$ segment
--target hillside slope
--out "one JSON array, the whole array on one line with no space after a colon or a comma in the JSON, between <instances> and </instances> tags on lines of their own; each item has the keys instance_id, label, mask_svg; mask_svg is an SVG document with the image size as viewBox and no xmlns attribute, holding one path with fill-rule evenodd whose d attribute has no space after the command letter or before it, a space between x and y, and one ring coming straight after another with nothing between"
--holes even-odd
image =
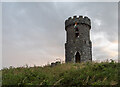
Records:
<instances>
[{"instance_id":1,"label":"hillside slope","mask_svg":"<svg viewBox=\"0 0 120 87\"><path fill-rule=\"evenodd\" d=\"M3 80L2 84L5 85L45 85L64 85L66 87L66 85L100 85L118 85L118 63L110 62L112 63L105 62L103 63L78 63L74 64L72 63L64 64L60 64L56 66L52 67L51 66L37 67L38 66L30 67L21 67L15 68L3 69L2 72L2 80Z\"/></svg>"}]
</instances>

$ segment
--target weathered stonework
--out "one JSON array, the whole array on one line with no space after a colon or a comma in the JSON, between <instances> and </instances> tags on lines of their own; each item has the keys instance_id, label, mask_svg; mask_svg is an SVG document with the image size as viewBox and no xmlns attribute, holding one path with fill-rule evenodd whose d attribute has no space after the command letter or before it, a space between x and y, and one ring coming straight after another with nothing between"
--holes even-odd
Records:
<instances>
[{"instance_id":1,"label":"weathered stonework","mask_svg":"<svg viewBox=\"0 0 120 87\"><path fill-rule=\"evenodd\" d=\"M74 18L69 17L65 22L66 37L65 50L65 62L79 62L92 61L92 43L90 39L90 35L91 23L90 19L88 17L78 16L80 17L74 16L72 17Z\"/></svg>"}]
</instances>

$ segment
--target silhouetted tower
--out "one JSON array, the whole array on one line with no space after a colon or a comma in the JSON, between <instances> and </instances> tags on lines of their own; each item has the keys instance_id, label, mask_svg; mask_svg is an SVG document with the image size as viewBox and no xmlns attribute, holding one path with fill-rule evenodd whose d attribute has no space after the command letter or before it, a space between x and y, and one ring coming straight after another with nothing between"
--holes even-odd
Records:
<instances>
[{"instance_id":1,"label":"silhouetted tower","mask_svg":"<svg viewBox=\"0 0 120 87\"><path fill-rule=\"evenodd\" d=\"M72 17L74 18L69 17L65 22L66 37L65 50L65 62L76 62L74 63L85 61L92 61L92 44L90 38L91 20L90 22L90 19L88 17L78 16L80 17L74 16Z\"/></svg>"}]
</instances>

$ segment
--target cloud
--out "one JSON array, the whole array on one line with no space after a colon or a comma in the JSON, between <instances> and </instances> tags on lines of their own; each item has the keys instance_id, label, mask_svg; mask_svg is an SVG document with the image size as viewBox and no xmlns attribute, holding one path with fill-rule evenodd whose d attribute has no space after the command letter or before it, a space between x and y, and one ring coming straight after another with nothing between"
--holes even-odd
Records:
<instances>
[{"instance_id":1,"label":"cloud","mask_svg":"<svg viewBox=\"0 0 120 87\"><path fill-rule=\"evenodd\" d=\"M109 2L110 3L102 2L104 3L90 2L91 3L85 2L86 3L80 2L33 2L29 3L23 2L19 3L15 2L8 3L7 1L7 3L3 3L3 8L2 6L3 12L3 63L3 67L7 66L7 67L11 65L14 66L19 66L27 64L34 65L34 64L39 65L47 64L49 62L53 61L57 58L64 60L65 56L64 57L65 53L64 45L66 38L66 34L65 27L64 23L67 18L71 16L78 15L88 16L91 20L92 24L91 34L91 38L93 45L93 59L96 59L103 60L107 58L112 57L113 59L116 58L117 54L117 45L118 37L117 30L118 32L117 25L117 3Z\"/></svg>"},{"instance_id":2,"label":"cloud","mask_svg":"<svg viewBox=\"0 0 120 87\"><path fill-rule=\"evenodd\" d=\"M97 59L97 58L102 60L109 59L115 59L119 57L117 57L118 55L118 41L116 39L112 42L109 41L106 37L106 33L102 32L100 32L93 35L95 36L92 36L93 42L93 55L96 55L94 56L95 58L93 59Z\"/></svg>"}]
</instances>

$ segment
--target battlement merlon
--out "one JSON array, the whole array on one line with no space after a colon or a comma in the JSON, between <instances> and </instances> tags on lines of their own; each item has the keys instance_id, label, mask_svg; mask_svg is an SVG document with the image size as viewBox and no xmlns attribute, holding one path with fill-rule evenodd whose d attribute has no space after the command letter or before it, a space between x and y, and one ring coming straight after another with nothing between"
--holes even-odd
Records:
<instances>
[{"instance_id":1,"label":"battlement merlon","mask_svg":"<svg viewBox=\"0 0 120 87\"><path fill-rule=\"evenodd\" d=\"M74 16L72 17L74 18L70 17L66 20L65 21L65 29L68 29L66 28L73 25L77 22L79 24L85 24L89 26L91 30L91 22L89 18L85 16L84 17L82 16L76 17L78 16Z\"/></svg>"}]
</instances>

